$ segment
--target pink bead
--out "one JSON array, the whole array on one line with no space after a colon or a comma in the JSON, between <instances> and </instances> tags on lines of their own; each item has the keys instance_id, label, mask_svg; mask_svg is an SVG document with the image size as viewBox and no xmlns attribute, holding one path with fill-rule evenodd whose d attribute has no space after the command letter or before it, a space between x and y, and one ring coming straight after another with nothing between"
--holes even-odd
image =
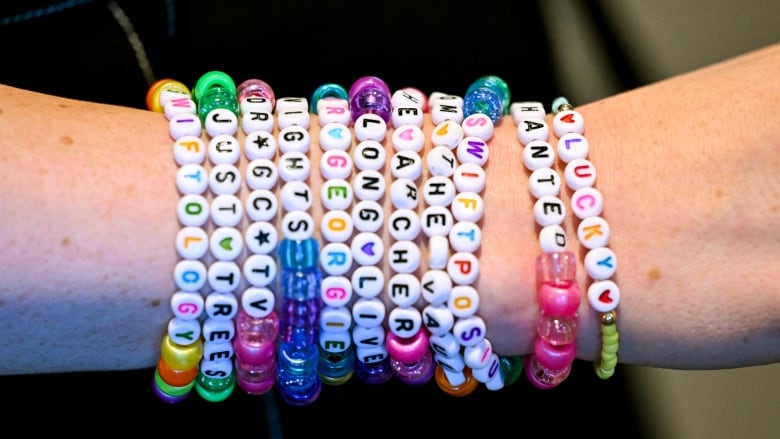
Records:
<instances>
[{"instance_id":1,"label":"pink bead","mask_svg":"<svg viewBox=\"0 0 780 439\"><path fill-rule=\"evenodd\" d=\"M575 343L578 331L578 320L576 316L550 316L542 313L537 322L537 335L552 345L561 345Z\"/></svg>"},{"instance_id":2,"label":"pink bead","mask_svg":"<svg viewBox=\"0 0 780 439\"><path fill-rule=\"evenodd\" d=\"M570 283L566 286L557 286L548 282L540 285L537 291L537 297L542 313L551 316L571 316L575 315L580 304L581 300L579 289L575 283Z\"/></svg>"},{"instance_id":3,"label":"pink bead","mask_svg":"<svg viewBox=\"0 0 780 439\"><path fill-rule=\"evenodd\" d=\"M573 252L567 251L562 252L546 252L539 255L536 262L536 275L537 285L547 282L550 283L566 283L575 281L576 277L576 258Z\"/></svg>"},{"instance_id":4,"label":"pink bead","mask_svg":"<svg viewBox=\"0 0 780 439\"><path fill-rule=\"evenodd\" d=\"M270 101L272 108L275 104L275 95L273 90L267 82L259 79L247 79L236 87L236 94L239 102L251 96L267 98Z\"/></svg>"},{"instance_id":5,"label":"pink bead","mask_svg":"<svg viewBox=\"0 0 780 439\"><path fill-rule=\"evenodd\" d=\"M252 317L242 310L240 310L236 318L236 335L233 341L235 355L240 358L244 362L250 364L260 364L266 362L275 355L276 341L279 329L279 320L276 312L271 312L268 316L261 318Z\"/></svg>"},{"instance_id":6,"label":"pink bead","mask_svg":"<svg viewBox=\"0 0 780 439\"><path fill-rule=\"evenodd\" d=\"M532 355L525 358L524 371L529 382L536 387L542 389L549 389L558 385L567 378L571 370L570 366L560 370L551 370L546 368L540 364L535 355Z\"/></svg>"},{"instance_id":7,"label":"pink bead","mask_svg":"<svg viewBox=\"0 0 780 439\"><path fill-rule=\"evenodd\" d=\"M390 357L402 363L413 363L419 361L428 351L428 345L429 339L427 331L420 329L414 336L407 338L401 338L391 331L388 331L386 339L386 348Z\"/></svg>"},{"instance_id":8,"label":"pink bead","mask_svg":"<svg viewBox=\"0 0 780 439\"><path fill-rule=\"evenodd\" d=\"M396 360L391 357L390 362L393 372L397 378L406 384L413 385L422 385L429 381L433 376L436 368L436 364L430 351L426 351L424 355L417 361L410 363L406 363Z\"/></svg>"},{"instance_id":9,"label":"pink bead","mask_svg":"<svg viewBox=\"0 0 780 439\"><path fill-rule=\"evenodd\" d=\"M534 355L539 364L548 369L553 370L561 370L570 366L574 359L576 354L576 348L574 343L563 345L553 345L545 341L539 337L537 337L534 344Z\"/></svg>"}]
</instances>

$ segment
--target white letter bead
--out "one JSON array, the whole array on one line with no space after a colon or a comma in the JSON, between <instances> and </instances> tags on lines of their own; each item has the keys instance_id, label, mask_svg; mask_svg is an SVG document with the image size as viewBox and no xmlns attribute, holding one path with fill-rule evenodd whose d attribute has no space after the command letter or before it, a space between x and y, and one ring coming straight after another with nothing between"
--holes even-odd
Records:
<instances>
[{"instance_id":1,"label":"white letter bead","mask_svg":"<svg viewBox=\"0 0 780 439\"><path fill-rule=\"evenodd\" d=\"M449 309L455 317L460 318L470 317L476 313L479 307L479 294L475 288L469 285L455 285L451 291L447 303Z\"/></svg>"},{"instance_id":2,"label":"white letter bead","mask_svg":"<svg viewBox=\"0 0 780 439\"><path fill-rule=\"evenodd\" d=\"M394 103L391 118L392 125L395 127L399 127L405 125L410 125L419 127L423 127L424 113L421 107L406 104L402 105L395 105Z\"/></svg>"},{"instance_id":3,"label":"white letter bead","mask_svg":"<svg viewBox=\"0 0 780 439\"><path fill-rule=\"evenodd\" d=\"M183 165L177 170L176 179L177 188L181 194L203 194L209 186L208 173L204 167L199 164L191 163Z\"/></svg>"},{"instance_id":4,"label":"white letter bead","mask_svg":"<svg viewBox=\"0 0 780 439\"><path fill-rule=\"evenodd\" d=\"M324 306L321 310L319 315L320 327L323 331L339 333L347 333L349 330L352 322L352 318L349 310L345 307L336 307Z\"/></svg>"},{"instance_id":5,"label":"white letter bead","mask_svg":"<svg viewBox=\"0 0 780 439\"><path fill-rule=\"evenodd\" d=\"M536 198L540 198L543 196L558 196L561 188L561 182L557 171L550 168L539 168L532 172L529 178L529 189L532 195Z\"/></svg>"},{"instance_id":6,"label":"white letter bead","mask_svg":"<svg viewBox=\"0 0 780 439\"><path fill-rule=\"evenodd\" d=\"M602 281L593 282L588 289L588 298L591 308L598 312L605 313L613 310L618 307L620 300L620 289L615 283L609 280L600 280Z\"/></svg>"},{"instance_id":7,"label":"white letter bead","mask_svg":"<svg viewBox=\"0 0 780 439\"><path fill-rule=\"evenodd\" d=\"M568 133L575 133L582 134L584 131L584 119L580 114L580 113L574 110L564 110L566 111L561 111L554 115L553 126L555 134L559 138Z\"/></svg>"},{"instance_id":8,"label":"white letter bead","mask_svg":"<svg viewBox=\"0 0 780 439\"><path fill-rule=\"evenodd\" d=\"M287 211L306 211L311 207L313 198L310 187L303 181L289 181L283 185L280 191L279 196L283 208Z\"/></svg>"},{"instance_id":9,"label":"white letter bead","mask_svg":"<svg viewBox=\"0 0 780 439\"><path fill-rule=\"evenodd\" d=\"M343 307L348 305L352 296L352 285L349 279L343 276L324 276L320 284L320 296L324 305L332 307Z\"/></svg>"},{"instance_id":10,"label":"white letter bead","mask_svg":"<svg viewBox=\"0 0 780 439\"><path fill-rule=\"evenodd\" d=\"M452 216L458 221L468 221L476 223L481 219L484 213L484 202L481 196L474 192L460 192L455 197L451 206Z\"/></svg>"},{"instance_id":11,"label":"white letter bead","mask_svg":"<svg viewBox=\"0 0 780 439\"><path fill-rule=\"evenodd\" d=\"M353 326L352 337L354 343L357 348L375 347L384 343L385 335L385 329L380 325L368 327L360 325Z\"/></svg>"},{"instance_id":12,"label":"white letter bead","mask_svg":"<svg viewBox=\"0 0 780 439\"><path fill-rule=\"evenodd\" d=\"M264 221L251 222L245 230L245 234L244 241L249 251L255 254L269 254L275 249L278 242L278 232L274 224Z\"/></svg>"},{"instance_id":13,"label":"white letter bead","mask_svg":"<svg viewBox=\"0 0 780 439\"><path fill-rule=\"evenodd\" d=\"M457 124L461 124L464 118L464 114L462 106L462 98L460 106L441 103L431 106L431 118L433 123L437 125L449 120Z\"/></svg>"},{"instance_id":14,"label":"white letter bead","mask_svg":"<svg viewBox=\"0 0 780 439\"><path fill-rule=\"evenodd\" d=\"M388 280L387 293L392 302L398 307L411 307L415 305L421 294L421 288L419 279L415 275L404 273L399 273L394 275Z\"/></svg>"},{"instance_id":15,"label":"white letter bead","mask_svg":"<svg viewBox=\"0 0 780 439\"><path fill-rule=\"evenodd\" d=\"M245 201L245 210L248 217L254 221L263 221L267 222L272 220L275 216L278 210L278 202L277 197L274 192L263 189L259 189L251 192L247 197Z\"/></svg>"},{"instance_id":16,"label":"white letter bead","mask_svg":"<svg viewBox=\"0 0 780 439\"><path fill-rule=\"evenodd\" d=\"M206 297L205 306L206 315L211 319L228 323L232 326L232 322L230 322L238 311L238 302L235 296L230 293L215 292L210 294Z\"/></svg>"},{"instance_id":17,"label":"white letter bead","mask_svg":"<svg viewBox=\"0 0 780 439\"><path fill-rule=\"evenodd\" d=\"M328 243L321 248L320 255L320 264L324 272L329 275L342 275L348 272L351 268L353 260L351 249L346 243Z\"/></svg>"},{"instance_id":18,"label":"white letter bead","mask_svg":"<svg viewBox=\"0 0 780 439\"><path fill-rule=\"evenodd\" d=\"M353 125L354 134L358 141L362 142L367 140L382 141L385 137L387 129L387 124L381 116L373 113L364 113L356 119Z\"/></svg>"},{"instance_id":19,"label":"white letter bead","mask_svg":"<svg viewBox=\"0 0 780 439\"><path fill-rule=\"evenodd\" d=\"M397 209L412 209L416 208L419 202L418 199L418 190L416 184L411 179L405 178L398 178L391 183L390 190L390 196L393 206Z\"/></svg>"},{"instance_id":20,"label":"white letter bead","mask_svg":"<svg viewBox=\"0 0 780 439\"><path fill-rule=\"evenodd\" d=\"M386 310L384 303L379 298L368 298L362 297L355 301L352 307L353 321L358 325L365 327L372 327L377 326L381 327L384 321Z\"/></svg>"},{"instance_id":21,"label":"white letter bead","mask_svg":"<svg viewBox=\"0 0 780 439\"><path fill-rule=\"evenodd\" d=\"M385 176L378 171L372 170L361 170L353 179L352 184L355 197L360 200L378 201L384 196L386 187Z\"/></svg>"},{"instance_id":22,"label":"white letter bead","mask_svg":"<svg viewBox=\"0 0 780 439\"><path fill-rule=\"evenodd\" d=\"M308 212L302 211L293 211L285 214L282 219L281 226L282 234L284 238L294 240L304 240L312 237L315 227L314 221L312 217Z\"/></svg>"},{"instance_id":23,"label":"white letter bead","mask_svg":"<svg viewBox=\"0 0 780 439\"><path fill-rule=\"evenodd\" d=\"M228 164L235 165L238 161L241 155L241 149L237 138L229 134L222 134L212 138L209 142L208 149L209 160L213 164Z\"/></svg>"},{"instance_id":24,"label":"white letter bead","mask_svg":"<svg viewBox=\"0 0 780 439\"><path fill-rule=\"evenodd\" d=\"M420 312L415 307L394 307L388 315L388 329L401 338L409 338L415 336L422 328L422 320Z\"/></svg>"},{"instance_id":25,"label":"white letter bead","mask_svg":"<svg viewBox=\"0 0 780 439\"><path fill-rule=\"evenodd\" d=\"M457 191L453 182L450 178L440 175L436 175L427 179L423 185L423 197L428 205L445 206L449 206L455 197Z\"/></svg>"},{"instance_id":26,"label":"white letter bead","mask_svg":"<svg viewBox=\"0 0 780 439\"><path fill-rule=\"evenodd\" d=\"M233 227L239 224L243 217L243 206L240 199L236 195L230 194L223 194L221 195L217 195L212 201L210 207L211 218L213 223L218 226L222 226Z\"/></svg>"},{"instance_id":27,"label":"white letter bead","mask_svg":"<svg viewBox=\"0 0 780 439\"><path fill-rule=\"evenodd\" d=\"M207 280L207 269L204 263L198 260L183 259L176 263L174 270L174 280L178 289L189 292L195 292L204 286Z\"/></svg>"},{"instance_id":28,"label":"white letter bead","mask_svg":"<svg viewBox=\"0 0 780 439\"><path fill-rule=\"evenodd\" d=\"M471 253L457 252L451 256L447 266L447 271L452 279L454 284L461 285L468 285L475 282L479 275L479 261L475 255Z\"/></svg>"},{"instance_id":29,"label":"white letter bead","mask_svg":"<svg viewBox=\"0 0 780 439\"><path fill-rule=\"evenodd\" d=\"M490 365L491 354L493 354L491 342L487 339L483 339L478 343L464 349L463 354L464 363L471 369L480 369Z\"/></svg>"},{"instance_id":30,"label":"white letter bead","mask_svg":"<svg viewBox=\"0 0 780 439\"><path fill-rule=\"evenodd\" d=\"M202 295L198 292L178 291L172 295L170 302L171 309L175 317L184 320L197 320L203 311L204 305L204 300ZM200 329L200 324L198 321L198 332Z\"/></svg>"},{"instance_id":31,"label":"white letter bead","mask_svg":"<svg viewBox=\"0 0 780 439\"><path fill-rule=\"evenodd\" d=\"M597 189L591 186L587 186L576 190L571 196L570 205L573 212L578 218L583 219L592 216L599 216L603 210L604 202L601 192Z\"/></svg>"},{"instance_id":32,"label":"white letter bead","mask_svg":"<svg viewBox=\"0 0 780 439\"><path fill-rule=\"evenodd\" d=\"M453 326L453 333L456 339L465 347L473 346L479 343L485 337L486 327L485 322L478 316L474 315L469 317L457 320Z\"/></svg>"},{"instance_id":33,"label":"white letter bead","mask_svg":"<svg viewBox=\"0 0 780 439\"><path fill-rule=\"evenodd\" d=\"M457 147L464 138L464 132L462 126L457 122L450 120L446 120L435 127L430 137L431 141L434 146L445 146L451 150Z\"/></svg>"},{"instance_id":34,"label":"white letter bead","mask_svg":"<svg viewBox=\"0 0 780 439\"><path fill-rule=\"evenodd\" d=\"M311 171L311 164L309 158L305 153L297 152L287 152L280 157L278 163L278 169L280 178L285 182L294 181L304 181L308 179Z\"/></svg>"},{"instance_id":35,"label":"white letter bead","mask_svg":"<svg viewBox=\"0 0 780 439\"><path fill-rule=\"evenodd\" d=\"M189 97L178 97L180 98L169 99L164 105L164 112L166 119L170 120L174 115L181 114L197 114L197 104Z\"/></svg>"},{"instance_id":36,"label":"white letter bead","mask_svg":"<svg viewBox=\"0 0 780 439\"><path fill-rule=\"evenodd\" d=\"M564 204L558 197L552 196L543 196L534 203L533 211L535 220L537 224L543 227L551 225L560 225L566 217L566 209Z\"/></svg>"},{"instance_id":37,"label":"white letter bead","mask_svg":"<svg viewBox=\"0 0 780 439\"><path fill-rule=\"evenodd\" d=\"M349 109L349 104L348 100L334 97L327 97L320 99L317 103L317 113L320 124L323 125L330 123L340 123L349 126L351 123L351 115Z\"/></svg>"},{"instance_id":38,"label":"white letter bead","mask_svg":"<svg viewBox=\"0 0 780 439\"><path fill-rule=\"evenodd\" d=\"M473 253L477 251L481 245L481 229L476 223L468 221L458 221L451 228L448 235L450 247L457 252L462 252Z\"/></svg>"},{"instance_id":39,"label":"white letter bead","mask_svg":"<svg viewBox=\"0 0 780 439\"><path fill-rule=\"evenodd\" d=\"M324 181L321 188L321 196L320 194L322 205L329 210L347 210L351 207L353 199L353 189L349 182L343 179L334 178Z\"/></svg>"},{"instance_id":40,"label":"white letter bead","mask_svg":"<svg viewBox=\"0 0 780 439\"><path fill-rule=\"evenodd\" d=\"M204 121L205 129L209 136L214 137L225 134L234 135L238 128L238 116L233 111L223 108L216 108L207 114Z\"/></svg>"},{"instance_id":41,"label":"white letter bead","mask_svg":"<svg viewBox=\"0 0 780 439\"><path fill-rule=\"evenodd\" d=\"M186 113L179 114L173 115L169 121L169 132L172 139L178 140L186 136L200 137L203 127L201 121L197 115Z\"/></svg>"},{"instance_id":42,"label":"white letter bead","mask_svg":"<svg viewBox=\"0 0 780 439\"><path fill-rule=\"evenodd\" d=\"M423 165L420 155L416 152L409 150L396 152L392 157L390 163L392 176L397 179L404 178L414 181L421 177Z\"/></svg>"},{"instance_id":43,"label":"white letter bead","mask_svg":"<svg viewBox=\"0 0 780 439\"><path fill-rule=\"evenodd\" d=\"M441 334L449 333L454 324L455 318L446 306L442 305L434 305L430 304L423 309L422 314L423 324L432 336L443 335Z\"/></svg>"},{"instance_id":44,"label":"white letter bead","mask_svg":"<svg viewBox=\"0 0 780 439\"><path fill-rule=\"evenodd\" d=\"M207 199L203 195L197 194L188 194L180 197L177 207L177 216L181 224L185 226L201 226L206 223L210 215L210 211Z\"/></svg>"},{"instance_id":45,"label":"white letter bead","mask_svg":"<svg viewBox=\"0 0 780 439\"><path fill-rule=\"evenodd\" d=\"M451 278L445 271L437 269L431 269L424 273L421 280L421 294L426 301L432 305L436 306L444 304L448 300L453 286Z\"/></svg>"},{"instance_id":46,"label":"white letter bead","mask_svg":"<svg viewBox=\"0 0 780 439\"><path fill-rule=\"evenodd\" d=\"M179 138L174 142L173 151L175 161L178 165L193 164L200 164L204 163L207 153L207 149L204 143L199 137L188 135Z\"/></svg>"},{"instance_id":47,"label":"white letter bead","mask_svg":"<svg viewBox=\"0 0 780 439\"><path fill-rule=\"evenodd\" d=\"M419 247L414 241L404 240L393 242L389 249L387 256L389 265L392 270L398 273L412 273L419 268L421 260L421 252Z\"/></svg>"},{"instance_id":48,"label":"white letter bead","mask_svg":"<svg viewBox=\"0 0 780 439\"><path fill-rule=\"evenodd\" d=\"M239 286L241 279L241 270L235 262L231 261L215 261L210 264L208 268L208 281L211 288L219 293L232 293Z\"/></svg>"},{"instance_id":49,"label":"white letter bead","mask_svg":"<svg viewBox=\"0 0 780 439\"><path fill-rule=\"evenodd\" d=\"M584 266L589 276L594 280L603 280L611 278L614 274L616 270L617 260L615 253L608 247L597 247L588 251L584 259Z\"/></svg>"},{"instance_id":50,"label":"white letter bead","mask_svg":"<svg viewBox=\"0 0 780 439\"><path fill-rule=\"evenodd\" d=\"M336 178L347 179L352 173L353 164L351 156L345 151L337 149L331 149L323 153L320 160L320 171L323 178L328 179Z\"/></svg>"},{"instance_id":51,"label":"white letter bead","mask_svg":"<svg viewBox=\"0 0 780 439\"><path fill-rule=\"evenodd\" d=\"M171 341L180 345L187 346L192 344L199 340L201 333L201 325L198 320L190 319L184 319L177 317L175 317L169 320L167 330Z\"/></svg>"},{"instance_id":52,"label":"white letter bead","mask_svg":"<svg viewBox=\"0 0 780 439\"><path fill-rule=\"evenodd\" d=\"M243 265L243 274L248 283L255 287L265 287L271 285L276 279L278 268L275 258L270 255L264 254L253 254L246 258Z\"/></svg>"},{"instance_id":53,"label":"white letter bead","mask_svg":"<svg viewBox=\"0 0 780 439\"><path fill-rule=\"evenodd\" d=\"M217 195L226 194L236 194L242 185L240 170L235 165L225 164L219 164L212 167L209 177L209 187L213 193Z\"/></svg>"},{"instance_id":54,"label":"white letter bead","mask_svg":"<svg viewBox=\"0 0 780 439\"><path fill-rule=\"evenodd\" d=\"M331 210L324 213L321 219L321 227L320 227L323 238L328 242L345 242L352 236L354 225L353 220L350 214L343 210Z\"/></svg>"},{"instance_id":55,"label":"white letter bead","mask_svg":"<svg viewBox=\"0 0 780 439\"><path fill-rule=\"evenodd\" d=\"M374 232L360 232L354 236L351 242L351 250L354 261L358 264L364 266L370 266L377 265L382 259L384 252L384 244L382 238Z\"/></svg>"},{"instance_id":56,"label":"white letter bead","mask_svg":"<svg viewBox=\"0 0 780 439\"><path fill-rule=\"evenodd\" d=\"M445 92L433 91L429 96L429 107L433 107L437 105L446 105L451 106L458 107L462 108L463 104L463 99L461 96L444 93Z\"/></svg>"},{"instance_id":57,"label":"white letter bead","mask_svg":"<svg viewBox=\"0 0 780 439\"><path fill-rule=\"evenodd\" d=\"M338 150L347 150L351 146L352 136L351 131L348 126L340 123L331 122L321 127L319 134L319 143L321 150L326 151L335 149Z\"/></svg>"},{"instance_id":58,"label":"white letter bead","mask_svg":"<svg viewBox=\"0 0 780 439\"><path fill-rule=\"evenodd\" d=\"M346 351L352 346L352 337L349 331L339 332L330 331L323 329L319 335L319 346L323 351L331 353L338 353Z\"/></svg>"},{"instance_id":59,"label":"white letter bead","mask_svg":"<svg viewBox=\"0 0 780 439\"><path fill-rule=\"evenodd\" d=\"M577 234L579 242L588 249L592 249L600 247L605 247L608 245L611 232L611 229L607 221L600 217L587 217L582 220L578 226Z\"/></svg>"},{"instance_id":60,"label":"white letter bead","mask_svg":"<svg viewBox=\"0 0 780 439\"><path fill-rule=\"evenodd\" d=\"M509 110L515 123L517 124L524 119L544 119L546 115L546 111L542 102L534 101L524 101L522 102L514 102L510 104Z\"/></svg>"},{"instance_id":61,"label":"white letter bead","mask_svg":"<svg viewBox=\"0 0 780 439\"><path fill-rule=\"evenodd\" d=\"M517 125L517 135L518 139L522 145L526 145L533 141L548 141L549 137L549 127L544 119L523 119Z\"/></svg>"},{"instance_id":62,"label":"white letter bead","mask_svg":"<svg viewBox=\"0 0 780 439\"><path fill-rule=\"evenodd\" d=\"M366 364L371 364L378 363L383 361L388 358L388 353L383 342L380 346L360 347L356 348L356 358Z\"/></svg>"},{"instance_id":63,"label":"white letter bead","mask_svg":"<svg viewBox=\"0 0 780 439\"><path fill-rule=\"evenodd\" d=\"M391 98L391 103L393 107L408 107L421 109L424 107L426 99L425 95L418 89L410 87L404 87L406 88L399 89L392 93Z\"/></svg>"},{"instance_id":64,"label":"white letter bead","mask_svg":"<svg viewBox=\"0 0 780 439\"><path fill-rule=\"evenodd\" d=\"M307 112L309 108L308 100L306 98L294 96L295 97L281 97L276 100L275 110L277 114L284 112L293 111L302 111Z\"/></svg>"},{"instance_id":65,"label":"white letter bead","mask_svg":"<svg viewBox=\"0 0 780 439\"><path fill-rule=\"evenodd\" d=\"M384 211L381 205L375 201L369 200L363 200L365 201L360 201L353 206L351 213L355 230L362 232L377 232L382 226L384 222Z\"/></svg>"},{"instance_id":66,"label":"white letter bead","mask_svg":"<svg viewBox=\"0 0 780 439\"><path fill-rule=\"evenodd\" d=\"M439 355L452 359L453 363L455 366L453 370L462 370L462 366L465 366L460 351L461 345L452 332L448 331L441 334L433 335L429 338L429 344L434 351ZM463 365L458 369L458 364ZM457 360L453 359L458 356Z\"/></svg>"},{"instance_id":67,"label":"white letter bead","mask_svg":"<svg viewBox=\"0 0 780 439\"><path fill-rule=\"evenodd\" d=\"M541 251L545 253L565 251L568 243L565 230L560 225L554 224L553 225L543 226L539 233L539 242Z\"/></svg>"},{"instance_id":68,"label":"white letter bead","mask_svg":"<svg viewBox=\"0 0 780 439\"><path fill-rule=\"evenodd\" d=\"M425 137L421 129L414 125L403 125L394 129L392 135L392 144L395 151L412 151L417 152L421 151L425 141Z\"/></svg>"},{"instance_id":69,"label":"white letter bead","mask_svg":"<svg viewBox=\"0 0 780 439\"><path fill-rule=\"evenodd\" d=\"M242 114L251 111L258 111L273 112L273 105L272 101L265 97L254 95L245 98L240 101L239 106Z\"/></svg>"},{"instance_id":70,"label":"white letter bead","mask_svg":"<svg viewBox=\"0 0 780 439\"><path fill-rule=\"evenodd\" d=\"M402 240L406 240L410 241L415 239L419 234L421 230L420 218L414 210L408 209L399 209L392 212L388 219L388 230L393 239L400 241Z\"/></svg>"},{"instance_id":71,"label":"white letter bead","mask_svg":"<svg viewBox=\"0 0 780 439\"><path fill-rule=\"evenodd\" d=\"M539 140L540 141L532 141L523 148L523 162L526 168L532 171L541 168L551 168L554 166L555 158L555 154L553 148L548 142Z\"/></svg>"},{"instance_id":72,"label":"white letter bead","mask_svg":"<svg viewBox=\"0 0 780 439\"><path fill-rule=\"evenodd\" d=\"M280 129L283 129L292 126L299 126L305 129L309 129L310 119L310 115L307 110L292 110L281 112L277 111L277 123Z\"/></svg>"},{"instance_id":73,"label":"white letter bead","mask_svg":"<svg viewBox=\"0 0 780 439\"><path fill-rule=\"evenodd\" d=\"M452 178L456 189L460 192L471 192L480 193L484 188L486 180L485 170L479 165L474 163L465 163L458 165Z\"/></svg>"},{"instance_id":74,"label":"white letter bead","mask_svg":"<svg viewBox=\"0 0 780 439\"><path fill-rule=\"evenodd\" d=\"M295 152L305 154L309 151L311 144L311 138L307 128L296 125L292 125L281 129L278 135L277 140L278 147L281 153Z\"/></svg>"},{"instance_id":75,"label":"white letter bead","mask_svg":"<svg viewBox=\"0 0 780 439\"><path fill-rule=\"evenodd\" d=\"M217 227L211 232L210 241L210 250L212 255L218 260L226 261L236 259L241 253L243 249L243 237L240 231L234 227Z\"/></svg>"},{"instance_id":76,"label":"white letter bead","mask_svg":"<svg viewBox=\"0 0 780 439\"><path fill-rule=\"evenodd\" d=\"M578 159L571 160L564 169L564 174L567 185L570 189L575 190L585 187L589 187L595 185L596 175L596 170L592 163L586 159Z\"/></svg>"},{"instance_id":77,"label":"white letter bead","mask_svg":"<svg viewBox=\"0 0 780 439\"><path fill-rule=\"evenodd\" d=\"M428 261L428 268L433 269L442 269L446 268L446 265L449 258L449 242L447 237L439 235L434 235L429 238L428 243L429 256Z\"/></svg>"},{"instance_id":78,"label":"white letter bead","mask_svg":"<svg viewBox=\"0 0 780 439\"><path fill-rule=\"evenodd\" d=\"M269 159L259 158L251 161L247 166L245 179L248 187L252 189L270 189L274 188L278 180L278 171L274 162Z\"/></svg>"},{"instance_id":79,"label":"white letter bead","mask_svg":"<svg viewBox=\"0 0 780 439\"><path fill-rule=\"evenodd\" d=\"M256 110L253 109L248 111L242 111L241 123L242 131L245 133L250 133L256 131L261 131L272 132L274 128L275 122L272 112L258 109Z\"/></svg>"},{"instance_id":80,"label":"white letter bead","mask_svg":"<svg viewBox=\"0 0 780 439\"><path fill-rule=\"evenodd\" d=\"M366 140L358 144L353 151L353 156L355 167L360 170L373 170L378 171L385 165L386 155L383 145L374 140Z\"/></svg>"},{"instance_id":81,"label":"white letter bead","mask_svg":"<svg viewBox=\"0 0 780 439\"><path fill-rule=\"evenodd\" d=\"M494 130L494 124L490 117L482 113L474 113L464 118L462 125L465 136L469 136L478 137L486 141L492 137Z\"/></svg>"},{"instance_id":82,"label":"white letter bead","mask_svg":"<svg viewBox=\"0 0 780 439\"><path fill-rule=\"evenodd\" d=\"M484 166L488 159L489 153L489 148L485 140L473 136L466 136L459 144L456 150L456 154L457 158L460 163L474 163L480 166Z\"/></svg>"},{"instance_id":83,"label":"white letter bead","mask_svg":"<svg viewBox=\"0 0 780 439\"><path fill-rule=\"evenodd\" d=\"M221 340L224 341L232 340L234 337L236 332L234 322L230 319L221 318L219 319L205 319L202 324L202 332L204 340L215 341ZM230 308L223 310L227 313L231 312Z\"/></svg>"},{"instance_id":84,"label":"white letter bead","mask_svg":"<svg viewBox=\"0 0 780 439\"><path fill-rule=\"evenodd\" d=\"M429 173L434 176L440 176L449 177L454 173L458 164L454 152L447 146L435 146L425 154L425 159Z\"/></svg>"},{"instance_id":85,"label":"white letter bead","mask_svg":"<svg viewBox=\"0 0 780 439\"><path fill-rule=\"evenodd\" d=\"M178 255L184 259L199 259L205 255L209 248L209 240L208 235L203 228L194 226L187 226L181 228L177 234L175 242Z\"/></svg>"},{"instance_id":86,"label":"white letter bead","mask_svg":"<svg viewBox=\"0 0 780 439\"><path fill-rule=\"evenodd\" d=\"M385 281L384 272L378 266L359 266L352 272L351 281L353 292L359 296L365 298L373 298L379 295L384 289Z\"/></svg>"},{"instance_id":87,"label":"white letter bead","mask_svg":"<svg viewBox=\"0 0 780 439\"><path fill-rule=\"evenodd\" d=\"M232 343L226 342L218 342L214 343L208 343L204 344L203 357L199 366L199 373L208 376L229 376L233 370L233 362L231 358L234 354Z\"/></svg>"},{"instance_id":88,"label":"white letter bead","mask_svg":"<svg viewBox=\"0 0 780 439\"><path fill-rule=\"evenodd\" d=\"M498 356L494 353L490 355L488 363L485 367L477 369L472 369L472 376L478 381L485 384L486 388L491 391L496 391L502 389L504 385L500 370L500 361Z\"/></svg>"},{"instance_id":89,"label":"white letter bead","mask_svg":"<svg viewBox=\"0 0 780 439\"><path fill-rule=\"evenodd\" d=\"M248 160L263 159L273 160L275 158L277 149L277 144L276 140L270 131L260 130L255 130L248 133L244 143L245 154Z\"/></svg>"},{"instance_id":90,"label":"white letter bead","mask_svg":"<svg viewBox=\"0 0 780 439\"><path fill-rule=\"evenodd\" d=\"M255 318L262 318L268 316L274 310L275 304L275 294L269 288L255 287L250 287L245 289L241 296L241 304L242 308L246 313Z\"/></svg>"},{"instance_id":91,"label":"white letter bead","mask_svg":"<svg viewBox=\"0 0 780 439\"><path fill-rule=\"evenodd\" d=\"M577 133L568 133L558 139L557 146L559 158L565 163L567 163L575 159L584 159L588 156L589 148L589 142L585 137Z\"/></svg>"},{"instance_id":92,"label":"white letter bead","mask_svg":"<svg viewBox=\"0 0 780 439\"><path fill-rule=\"evenodd\" d=\"M453 214L451 212L446 206L430 206L425 208L420 217L421 219L421 227L424 234L429 237L434 236L448 236L449 232L454 224Z\"/></svg>"}]
</instances>

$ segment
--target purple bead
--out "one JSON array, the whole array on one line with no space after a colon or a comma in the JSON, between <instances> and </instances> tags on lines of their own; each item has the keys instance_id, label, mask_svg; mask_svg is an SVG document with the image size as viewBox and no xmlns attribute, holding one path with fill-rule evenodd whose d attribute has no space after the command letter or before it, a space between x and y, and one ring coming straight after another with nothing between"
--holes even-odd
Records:
<instances>
[{"instance_id":1,"label":"purple bead","mask_svg":"<svg viewBox=\"0 0 780 439\"><path fill-rule=\"evenodd\" d=\"M357 79L351 86L348 93L348 98L351 102L352 99L359 90L365 88L377 88L383 91L386 95L391 95L391 91L385 82L381 79L375 76L364 76Z\"/></svg>"},{"instance_id":2,"label":"purple bead","mask_svg":"<svg viewBox=\"0 0 780 439\"><path fill-rule=\"evenodd\" d=\"M388 356L384 360L372 363L366 363L356 359L355 366L355 373L362 382L369 384L381 384L386 382L393 377L394 374Z\"/></svg>"},{"instance_id":3,"label":"purple bead","mask_svg":"<svg viewBox=\"0 0 780 439\"><path fill-rule=\"evenodd\" d=\"M391 93L385 82L378 78L370 76L360 78L350 87L349 98L351 116L354 123L361 115L368 113L373 113L379 115L385 122L389 121L392 114Z\"/></svg>"}]
</instances>

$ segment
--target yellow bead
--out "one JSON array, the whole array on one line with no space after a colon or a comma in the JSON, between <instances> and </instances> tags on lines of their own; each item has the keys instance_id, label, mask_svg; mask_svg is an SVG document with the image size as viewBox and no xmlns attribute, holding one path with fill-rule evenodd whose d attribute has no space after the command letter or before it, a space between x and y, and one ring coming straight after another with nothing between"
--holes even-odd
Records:
<instances>
[{"instance_id":1,"label":"yellow bead","mask_svg":"<svg viewBox=\"0 0 780 439\"><path fill-rule=\"evenodd\" d=\"M161 346L161 357L170 368L177 370L188 370L197 366L202 357L203 351L203 344L201 340L189 345L181 345L173 342L167 334L163 339Z\"/></svg>"}]
</instances>

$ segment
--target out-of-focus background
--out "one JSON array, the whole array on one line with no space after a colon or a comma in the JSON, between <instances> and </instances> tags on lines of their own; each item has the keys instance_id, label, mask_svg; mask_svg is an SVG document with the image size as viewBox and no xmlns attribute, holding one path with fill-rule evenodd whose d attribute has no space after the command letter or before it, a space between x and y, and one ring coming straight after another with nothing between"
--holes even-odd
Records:
<instances>
[{"instance_id":1,"label":"out-of-focus background","mask_svg":"<svg viewBox=\"0 0 780 439\"><path fill-rule=\"evenodd\" d=\"M583 2L578 0L546 0L540 3L550 38L554 62L559 82L568 95L577 96L580 101L587 102L612 94L635 82L648 83L731 57L747 51L780 41L780 2L773 0L728 1L724 0L608 0ZM780 363L765 366L721 371L679 371L623 366L627 383L633 391L643 430L649 439L691 439L780 438ZM756 111L760 111L760 103L756 102Z\"/></svg>"}]
</instances>

